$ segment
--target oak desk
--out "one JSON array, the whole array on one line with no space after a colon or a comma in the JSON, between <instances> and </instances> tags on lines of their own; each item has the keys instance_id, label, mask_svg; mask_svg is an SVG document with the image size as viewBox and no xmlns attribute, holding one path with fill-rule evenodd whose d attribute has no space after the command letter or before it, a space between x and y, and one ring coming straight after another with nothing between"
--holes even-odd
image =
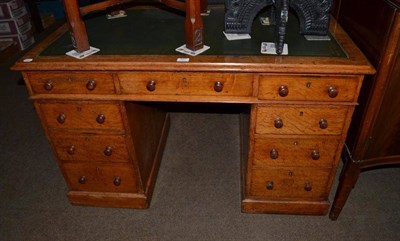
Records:
<instances>
[{"instance_id":1,"label":"oak desk","mask_svg":"<svg viewBox=\"0 0 400 241\"><path fill-rule=\"evenodd\" d=\"M14 70L21 70L40 119L69 188L68 197L72 204L112 207L148 208L168 131L168 114L157 102L176 102L231 103L244 104L249 107L242 115L241 129L242 171L242 185L242 208L244 212L324 215L329 207L328 196L334 179L340 155L364 75L373 73L374 69L335 22L331 23L331 41L309 42L299 35L297 18L290 15L286 40L289 45L290 56L266 56L259 53L261 41L273 41L273 29L262 26L255 22L251 40L227 41L223 35L223 9L213 9L210 16L204 18L205 34L205 44L212 48L198 57L182 56L173 50L183 44L182 16L155 9L128 11L128 17L111 21L100 15L85 21L92 45L101 49L99 53L81 60L65 56L65 52L72 50L66 26L61 27L14 65ZM183 57L190 60L182 63L176 60Z\"/></svg>"}]
</instances>

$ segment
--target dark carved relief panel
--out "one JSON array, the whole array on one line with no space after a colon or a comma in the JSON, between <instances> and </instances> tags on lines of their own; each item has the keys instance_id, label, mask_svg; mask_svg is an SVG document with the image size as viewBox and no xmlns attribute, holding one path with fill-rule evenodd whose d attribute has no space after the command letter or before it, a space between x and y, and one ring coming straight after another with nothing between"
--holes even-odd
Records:
<instances>
[{"instance_id":1,"label":"dark carved relief panel","mask_svg":"<svg viewBox=\"0 0 400 241\"><path fill-rule=\"evenodd\" d=\"M298 17L300 21L300 33L307 35L327 35L329 27L329 12L332 5L333 0L290 0L290 7L296 12Z\"/></svg>"},{"instance_id":2,"label":"dark carved relief panel","mask_svg":"<svg viewBox=\"0 0 400 241\"><path fill-rule=\"evenodd\" d=\"M300 33L306 35L319 35L323 36L328 34L329 26L329 11L332 5L332 0L226 0L225 25L225 32L230 33L250 33L252 24L255 17L262 9L268 6L272 6L271 10L269 14L272 22L275 26L276 34L276 45L278 54L282 53L284 39L289 6L295 11L299 19L300 25Z\"/></svg>"},{"instance_id":3,"label":"dark carved relief panel","mask_svg":"<svg viewBox=\"0 0 400 241\"><path fill-rule=\"evenodd\" d=\"M274 4L275 0L227 0L225 5L226 9L225 18L225 32L230 33L250 33L253 20L259 11L265 7Z\"/></svg>"}]
</instances>

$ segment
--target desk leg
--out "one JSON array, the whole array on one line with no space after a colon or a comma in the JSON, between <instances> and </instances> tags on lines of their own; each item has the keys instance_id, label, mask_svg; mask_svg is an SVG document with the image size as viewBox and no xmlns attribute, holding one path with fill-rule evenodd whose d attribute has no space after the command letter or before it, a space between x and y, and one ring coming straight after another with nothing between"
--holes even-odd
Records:
<instances>
[{"instance_id":1,"label":"desk leg","mask_svg":"<svg viewBox=\"0 0 400 241\"><path fill-rule=\"evenodd\" d=\"M331 220L336 220L340 214L349 196L357 181L360 174L361 166L361 162L359 161L353 160L350 156L346 155L346 157L342 157L345 159L345 164L341 173L339 181L339 185L335 195L334 201L331 208L329 216ZM344 153L349 150L344 149Z\"/></svg>"},{"instance_id":2,"label":"desk leg","mask_svg":"<svg viewBox=\"0 0 400 241\"><path fill-rule=\"evenodd\" d=\"M204 42L203 36L204 32L203 27L203 22L200 13L200 0L188 0L186 3L186 12L185 27L186 47L189 49L193 50L197 50L203 48Z\"/></svg>"},{"instance_id":3,"label":"desk leg","mask_svg":"<svg viewBox=\"0 0 400 241\"><path fill-rule=\"evenodd\" d=\"M87 34L85 25L80 15L80 12L77 0L64 0L63 2L70 31L72 43L74 47L77 52L82 52L88 50L90 47Z\"/></svg>"}]
</instances>

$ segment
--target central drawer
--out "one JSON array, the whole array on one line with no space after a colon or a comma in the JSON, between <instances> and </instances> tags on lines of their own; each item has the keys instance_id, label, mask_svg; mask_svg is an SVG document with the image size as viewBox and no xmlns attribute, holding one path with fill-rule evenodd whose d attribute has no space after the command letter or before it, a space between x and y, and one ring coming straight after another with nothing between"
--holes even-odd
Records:
<instances>
[{"instance_id":1,"label":"central drawer","mask_svg":"<svg viewBox=\"0 0 400 241\"><path fill-rule=\"evenodd\" d=\"M215 95L232 96L252 96L253 92L253 75L249 74L206 73L176 72L148 72L144 73L140 72L123 72L118 74L122 94L153 95L178 95L201 96L211 96Z\"/></svg>"},{"instance_id":2,"label":"central drawer","mask_svg":"<svg viewBox=\"0 0 400 241\"><path fill-rule=\"evenodd\" d=\"M104 165L85 163L66 163L62 165L70 190L77 191L109 192L116 192L133 193L137 191L137 189L133 169L130 165Z\"/></svg>"},{"instance_id":3,"label":"central drawer","mask_svg":"<svg viewBox=\"0 0 400 241\"><path fill-rule=\"evenodd\" d=\"M129 162L129 156L125 140L125 136L121 135L103 135L87 133L55 132L49 134L56 153L59 159L63 161L84 162Z\"/></svg>"}]
</instances>

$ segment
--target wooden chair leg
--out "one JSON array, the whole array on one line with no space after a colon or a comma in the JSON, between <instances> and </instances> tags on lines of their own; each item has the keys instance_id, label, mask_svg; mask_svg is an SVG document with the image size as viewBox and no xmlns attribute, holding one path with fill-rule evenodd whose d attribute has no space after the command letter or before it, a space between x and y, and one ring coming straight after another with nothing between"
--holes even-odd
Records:
<instances>
[{"instance_id":1,"label":"wooden chair leg","mask_svg":"<svg viewBox=\"0 0 400 241\"><path fill-rule=\"evenodd\" d=\"M200 0L187 0L186 3L186 12L185 27L186 47L191 50L197 50L203 48L204 44L204 40L203 37L204 33L203 26L203 22L200 13Z\"/></svg>"},{"instance_id":2,"label":"wooden chair leg","mask_svg":"<svg viewBox=\"0 0 400 241\"><path fill-rule=\"evenodd\" d=\"M207 13L208 9L208 0L200 0L200 12L203 13Z\"/></svg>"},{"instance_id":3,"label":"wooden chair leg","mask_svg":"<svg viewBox=\"0 0 400 241\"><path fill-rule=\"evenodd\" d=\"M87 34L85 25L81 17L77 0L64 0L63 2L66 15L69 25L70 33L73 46L77 52L83 52L89 49L90 47Z\"/></svg>"}]
</instances>

